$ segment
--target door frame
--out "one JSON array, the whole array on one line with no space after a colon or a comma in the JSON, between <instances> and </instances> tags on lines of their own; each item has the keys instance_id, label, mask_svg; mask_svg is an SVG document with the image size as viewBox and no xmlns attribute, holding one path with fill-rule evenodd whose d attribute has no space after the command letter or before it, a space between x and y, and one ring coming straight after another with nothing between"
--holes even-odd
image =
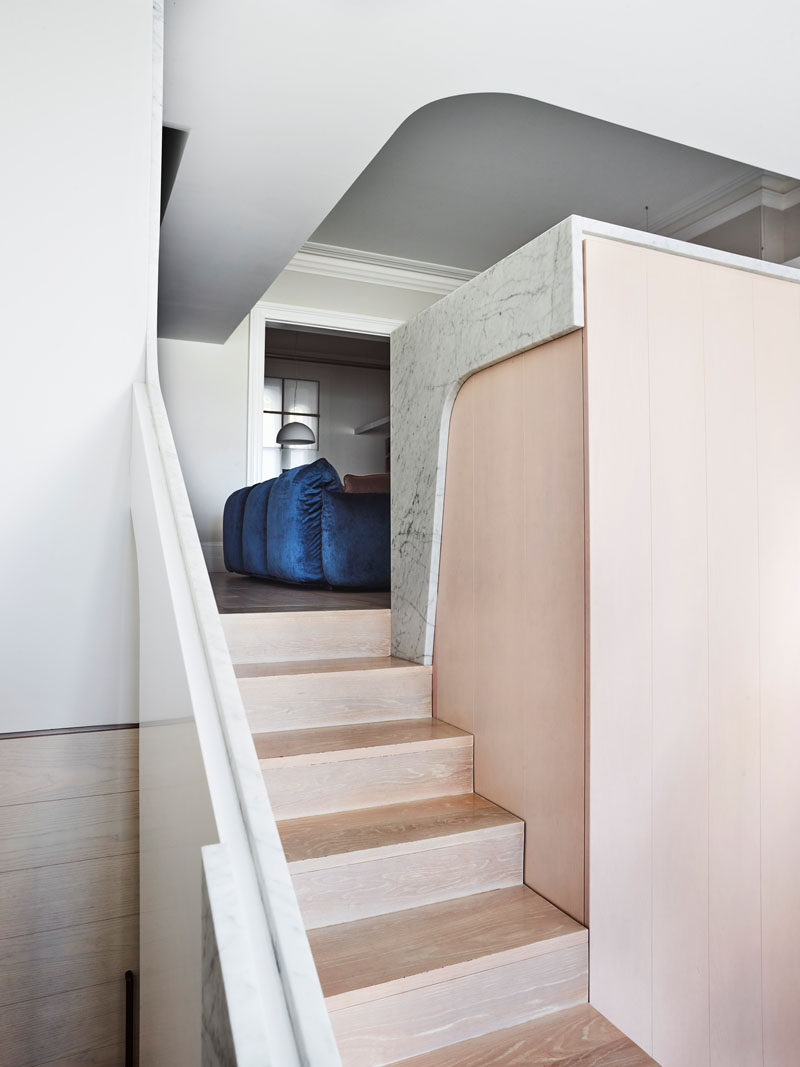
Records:
<instances>
[{"instance_id":1,"label":"door frame","mask_svg":"<svg viewBox=\"0 0 800 1067\"><path fill-rule=\"evenodd\" d=\"M263 452L263 396L265 341L265 331L268 325L281 326L289 328L300 326L387 337L405 321L382 318L339 311L261 301L254 306L249 317L246 456L246 478L248 486L261 481Z\"/></svg>"}]
</instances>

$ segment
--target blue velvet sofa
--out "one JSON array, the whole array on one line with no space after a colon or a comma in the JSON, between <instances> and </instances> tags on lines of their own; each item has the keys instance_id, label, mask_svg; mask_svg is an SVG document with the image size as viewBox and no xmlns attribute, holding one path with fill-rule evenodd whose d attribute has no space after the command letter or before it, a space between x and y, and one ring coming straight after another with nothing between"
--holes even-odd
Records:
<instances>
[{"instance_id":1,"label":"blue velvet sofa","mask_svg":"<svg viewBox=\"0 0 800 1067\"><path fill-rule=\"evenodd\" d=\"M226 501L223 517L223 546L225 567L232 572L297 584L328 585L340 588L389 589L390 577L389 493L344 492L337 472L326 459L319 460L284 472L277 478L237 490Z\"/></svg>"}]
</instances>

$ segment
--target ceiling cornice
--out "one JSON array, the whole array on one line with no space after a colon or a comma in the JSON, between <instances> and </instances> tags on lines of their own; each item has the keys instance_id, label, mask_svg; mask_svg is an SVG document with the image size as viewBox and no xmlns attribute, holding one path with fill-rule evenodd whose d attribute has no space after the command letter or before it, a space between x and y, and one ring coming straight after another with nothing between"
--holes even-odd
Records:
<instances>
[{"instance_id":1,"label":"ceiling cornice","mask_svg":"<svg viewBox=\"0 0 800 1067\"><path fill-rule=\"evenodd\" d=\"M652 220L651 228L652 232L677 239L689 241L758 207L766 207L784 211L800 203L800 183L792 179L770 173L752 171L731 182L718 187L692 202L684 202L674 211Z\"/></svg>"},{"instance_id":2,"label":"ceiling cornice","mask_svg":"<svg viewBox=\"0 0 800 1067\"><path fill-rule=\"evenodd\" d=\"M255 306L251 314L259 314L261 322L272 323L290 328L300 326L322 329L338 330L375 336L390 336L393 330L404 324L404 320L390 319L353 313L265 301L261 300Z\"/></svg>"},{"instance_id":3,"label":"ceiling cornice","mask_svg":"<svg viewBox=\"0 0 800 1067\"><path fill-rule=\"evenodd\" d=\"M478 272L459 268L315 242L306 242L285 269L292 271L442 295L447 294L477 275Z\"/></svg>"}]
</instances>

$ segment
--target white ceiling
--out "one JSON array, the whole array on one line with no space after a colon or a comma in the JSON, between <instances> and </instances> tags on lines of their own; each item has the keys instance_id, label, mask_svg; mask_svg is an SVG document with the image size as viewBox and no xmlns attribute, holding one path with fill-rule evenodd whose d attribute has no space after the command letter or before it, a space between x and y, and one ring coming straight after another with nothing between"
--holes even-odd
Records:
<instances>
[{"instance_id":1,"label":"white ceiling","mask_svg":"<svg viewBox=\"0 0 800 1067\"><path fill-rule=\"evenodd\" d=\"M313 234L313 241L478 270L484 269L572 213L642 229L713 191L757 172L746 165L541 103L513 96L494 94L462 96L432 103L404 123Z\"/></svg>"},{"instance_id":2,"label":"white ceiling","mask_svg":"<svg viewBox=\"0 0 800 1067\"><path fill-rule=\"evenodd\" d=\"M759 47L749 0L730 0L726 5L680 0L665 5L639 5L633 19L629 0L577 0L569 4L535 4L525 0L405 0L402 4L359 0L166 0L164 122L191 131L161 232L160 335L223 341L408 116L434 101L471 93L499 93L539 100L785 174L800 174L800 102L794 85L800 8L795 0L772 0L764 24L770 47ZM571 209L603 215L641 210L641 198L663 198L717 173L711 160L690 165L672 190L639 155L621 169L587 127L573 148L559 147L558 165L516 103L523 139L508 138L507 122L485 123L483 144L461 145L458 168L440 150L464 138L465 109L456 134L420 134L419 144L435 151L425 164L406 161L390 216L380 204L380 169L362 211L343 206L320 231L346 243L480 267ZM504 165L497 195L487 197L500 145ZM610 204L572 203L600 188L608 190ZM423 125L435 118L434 110L419 117ZM414 137L412 123L402 137Z\"/></svg>"}]
</instances>

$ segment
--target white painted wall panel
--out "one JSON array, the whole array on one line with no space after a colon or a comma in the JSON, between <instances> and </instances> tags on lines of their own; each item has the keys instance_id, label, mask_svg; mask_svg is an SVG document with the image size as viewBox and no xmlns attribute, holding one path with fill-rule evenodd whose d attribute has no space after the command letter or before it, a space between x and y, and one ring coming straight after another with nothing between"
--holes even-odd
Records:
<instances>
[{"instance_id":1,"label":"white painted wall panel","mask_svg":"<svg viewBox=\"0 0 800 1067\"><path fill-rule=\"evenodd\" d=\"M0 53L0 85L4 102L2 184L4 211L2 269L4 410L0 426L4 519L0 541L0 586L3 591L0 731L20 731L136 721L136 577L129 513L130 385L143 377L147 301L152 87L152 6L147 3L79 0L71 4L47 3L4 5Z\"/></svg>"}]
</instances>

